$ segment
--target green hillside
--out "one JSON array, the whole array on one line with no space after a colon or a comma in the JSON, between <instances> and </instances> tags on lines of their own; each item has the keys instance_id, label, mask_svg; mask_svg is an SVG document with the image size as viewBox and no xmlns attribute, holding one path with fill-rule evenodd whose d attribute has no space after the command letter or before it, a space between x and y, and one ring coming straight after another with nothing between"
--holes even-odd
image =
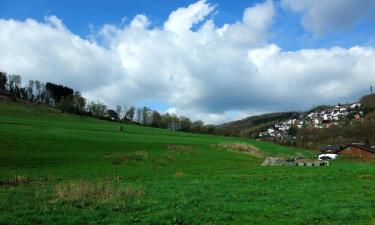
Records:
<instances>
[{"instance_id":1,"label":"green hillside","mask_svg":"<svg viewBox=\"0 0 375 225\"><path fill-rule=\"evenodd\" d=\"M226 150L217 145L225 143L239 143L254 146L266 155L303 155L313 157L312 152L290 148L264 142L257 142L245 139L192 134L132 125L124 125L124 132L119 131L120 124L83 117L68 115L47 107L37 106L28 107L13 103L0 103L0 224L303 224L375 224L375 166L373 162L364 163L352 161L336 161L327 167L260 167L263 159L247 154Z\"/></svg>"}]
</instances>

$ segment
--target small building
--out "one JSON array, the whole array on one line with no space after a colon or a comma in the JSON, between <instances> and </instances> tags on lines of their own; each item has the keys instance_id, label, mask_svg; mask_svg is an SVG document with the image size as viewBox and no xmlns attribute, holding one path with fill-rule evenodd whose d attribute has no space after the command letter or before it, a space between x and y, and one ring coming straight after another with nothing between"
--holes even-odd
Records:
<instances>
[{"instance_id":1,"label":"small building","mask_svg":"<svg viewBox=\"0 0 375 225\"><path fill-rule=\"evenodd\" d=\"M114 120L113 121L118 119L118 117L117 113L113 110L110 109L108 110L104 113L104 117L110 120Z\"/></svg>"},{"instance_id":2,"label":"small building","mask_svg":"<svg viewBox=\"0 0 375 225\"><path fill-rule=\"evenodd\" d=\"M337 158L337 156L336 152L340 151L342 148L342 146L340 145L323 145L319 147L320 153L321 154L317 155L318 160L332 160Z\"/></svg>"},{"instance_id":3,"label":"small building","mask_svg":"<svg viewBox=\"0 0 375 225\"><path fill-rule=\"evenodd\" d=\"M338 145L323 145L321 146L320 147L320 152L323 154L334 153L334 154L342 149L342 146Z\"/></svg>"},{"instance_id":4,"label":"small building","mask_svg":"<svg viewBox=\"0 0 375 225\"><path fill-rule=\"evenodd\" d=\"M349 155L360 158L364 160L368 160L374 157L375 157L375 146L371 146L366 144L360 143L353 143L343 148L337 152L336 153L336 154L341 155Z\"/></svg>"},{"instance_id":5,"label":"small building","mask_svg":"<svg viewBox=\"0 0 375 225\"><path fill-rule=\"evenodd\" d=\"M350 109L355 110L356 109L360 109L361 105L361 103L355 103L351 105L350 108Z\"/></svg>"}]
</instances>

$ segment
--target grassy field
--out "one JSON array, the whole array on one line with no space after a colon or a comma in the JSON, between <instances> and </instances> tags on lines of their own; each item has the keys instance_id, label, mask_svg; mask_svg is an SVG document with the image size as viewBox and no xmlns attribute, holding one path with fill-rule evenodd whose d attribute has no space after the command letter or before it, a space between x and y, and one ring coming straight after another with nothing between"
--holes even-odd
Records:
<instances>
[{"instance_id":1,"label":"grassy field","mask_svg":"<svg viewBox=\"0 0 375 225\"><path fill-rule=\"evenodd\" d=\"M375 224L375 164L371 162L366 163L338 160L327 167L261 167L262 159L246 154L226 150L218 147L220 143L247 143L255 146L265 153L273 155L298 155L313 156L312 152L279 146L274 144L243 139L191 134L131 125L125 125L123 134L117 130L120 124L64 114L49 108L41 107L27 107L11 103L0 103L0 224Z\"/></svg>"}]
</instances>

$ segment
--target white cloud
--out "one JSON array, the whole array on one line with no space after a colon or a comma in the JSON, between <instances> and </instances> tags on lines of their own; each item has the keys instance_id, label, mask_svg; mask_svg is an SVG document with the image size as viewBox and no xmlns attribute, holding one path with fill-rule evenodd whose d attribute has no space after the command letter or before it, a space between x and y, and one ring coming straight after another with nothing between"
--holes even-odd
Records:
<instances>
[{"instance_id":1,"label":"white cloud","mask_svg":"<svg viewBox=\"0 0 375 225\"><path fill-rule=\"evenodd\" d=\"M109 51L70 32L56 16L46 17L44 24L31 19L22 22L13 20L0 20L0 68L7 72L22 74L26 79L37 79L43 81L49 81L62 83L70 85L77 89L88 90L92 90L118 79L120 64L116 57ZM109 65L118 65L118 66L107 66Z\"/></svg>"},{"instance_id":2,"label":"white cloud","mask_svg":"<svg viewBox=\"0 0 375 225\"><path fill-rule=\"evenodd\" d=\"M144 29L148 27L150 23L150 22L146 16L144 15L138 15L134 17L130 24L130 27L138 28L142 28Z\"/></svg>"},{"instance_id":3,"label":"white cloud","mask_svg":"<svg viewBox=\"0 0 375 225\"><path fill-rule=\"evenodd\" d=\"M258 4L253 7L251 7L247 8L244 12L243 19L243 23L247 26L253 31L256 31L261 33L265 32L265 30L272 22L273 17L274 13L274 6L271 0L268 0L264 3Z\"/></svg>"},{"instance_id":4,"label":"white cloud","mask_svg":"<svg viewBox=\"0 0 375 225\"><path fill-rule=\"evenodd\" d=\"M371 0L296 0L282 0L282 6L296 12L303 14L302 20L302 24L307 30L312 32L316 35L320 35L329 32L336 32L351 29L359 23L368 20L374 21L375 1Z\"/></svg>"},{"instance_id":5,"label":"white cloud","mask_svg":"<svg viewBox=\"0 0 375 225\"><path fill-rule=\"evenodd\" d=\"M267 30L271 24L273 20L274 14L274 6L272 1L268 0L266 2L257 4L244 10L242 21L232 24L226 24L222 27L216 29L217 34L218 33L222 40L233 45L241 46L242 47L252 45L252 46L257 45L264 44Z\"/></svg>"},{"instance_id":6,"label":"white cloud","mask_svg":"<svg viewBox=\"0 0 375 225\"><path fill-rule=\"evenodd\" d=\"M180 8L170 14L168 19L165 23L164 25L164 29L168 31L171 31L177 34L189 31L192 27L194 25L200 22L208 16L214 9L214 7L206 3L206 0L201 0L193 4L190 5L186 8Z\"/></svg>"},{"instance_id":7,"label":"white cloud","mask_svg":"<svg viewBox=\"0 0 375 225\"><path fill-rule=\"evenodd\" d=\"M217 27L209 15L214 12L214 6L204 1L200 1L185 8L181 8L171 13L163 27L150 28L151 21L144 15L138 15L122 27L106 24L94 35L99 41L89 41L70 32L57 17L49 17L44 23L29 19L25 21L0 20L0 69L9 72L22 74L25 79L36 79L62 83L81 90L88 97L101 100L110 105L120 104L134 104L138 102L160 102L169 106L169 111L207 122L218 123L239 118L245 115L274 111L300 110L319 104L354 100L366 92L370 83L375 83L375 77L370 75L375 73L375 49L357 46L350 48L335 47L328 49L303 49L296 51L284 51L274 43L267 43L267 30L274 18L274 7L271 0L245 9L242 21Z\"/></svg>"}]
</instances>

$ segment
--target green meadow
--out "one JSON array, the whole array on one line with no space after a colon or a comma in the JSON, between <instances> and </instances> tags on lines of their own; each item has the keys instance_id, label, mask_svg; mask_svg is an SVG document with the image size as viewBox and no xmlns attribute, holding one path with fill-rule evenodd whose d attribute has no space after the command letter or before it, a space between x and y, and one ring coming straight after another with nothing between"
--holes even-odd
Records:
<instances>
[{"instance_id":1,"label":"green meadow","mask_svg":"<svg viewBox=\"0 0 375 225\"><path fill-rule=\"evenodd\" d=\"M132 125L124 125L124 131L120 132L118 123L65 114L51 108L40 106L26 106L13 103L0 103L0 224L267 224L375 224L375 163L349 160L337 160L324 167L261 167L264 158L220 148L218 144L229 143L239 143L254 146L267 155L279 155L292 157L298 155L314 157L314 152L246 139L192 134Z\"/></svg>"}]
</instances>

